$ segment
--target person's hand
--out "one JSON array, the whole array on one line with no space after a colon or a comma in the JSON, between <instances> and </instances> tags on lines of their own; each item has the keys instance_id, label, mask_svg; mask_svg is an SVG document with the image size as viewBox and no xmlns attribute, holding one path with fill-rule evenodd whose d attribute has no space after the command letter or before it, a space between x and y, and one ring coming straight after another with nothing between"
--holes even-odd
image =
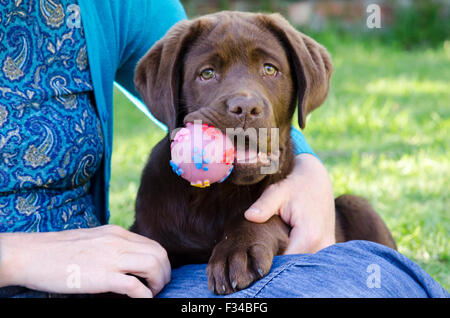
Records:
<instances>
[{"instance_id":1,"label":"person's hand","mask_svg":"<svg viewBox=\"0 0 450 318\"><path fill-rule=\"evenodd\" d=\"M0 234L0 287L14 285L22 286L37 290L56 293L99 293L110 292L127 295L131 297L153 297L169 282L171 270L166 251L156 242L147 238L128 231L118 226L107 225L95 228L45 233L6 233ZM145 279L149 288L138 279L132 275Z\"/></svg>"},{"instance_id":2,"label":"person's hand","mask_svg":"<svg viewBox=\"0 0 450 318\"><path fill-rule=\"evenodd\" d=\"M257 201L245 212L245 216L249 221L258 222L264 222L277 213L283 220L292 227L290 234L290 241L284 254L313 253L335 243L335 210L333 193L331 183L326 169L318 159L308 154L297 155L294 169L287 178L268 187Z\"/></svg>"}]
</instances>

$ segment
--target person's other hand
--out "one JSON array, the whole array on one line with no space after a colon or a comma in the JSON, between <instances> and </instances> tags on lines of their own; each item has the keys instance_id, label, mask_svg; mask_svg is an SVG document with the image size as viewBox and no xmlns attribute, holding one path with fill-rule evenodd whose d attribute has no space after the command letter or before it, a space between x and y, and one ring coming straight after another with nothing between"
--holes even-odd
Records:
<instances>
[{"instance_id":1,"label":"person's other hand","mask_svg":"<svg viewBox=\"0 0 450 318\"><path fill-rule=\"evenodd\" d=\"M166 251L157 242L114 225L108 225L94 228L45 233L6 233L0 234L0 286L18 285L37 290L56 293L101 293L110 292L127 295L131 297L153 297L169 282L171 270ZM149 287L145 286L140 280L132 275L145 279Z\"/></svg>"},{"instance_id":2,"label":"person's other hand","mask_svg":"<svg viewBox=\"0 0 450 318\"><path fill-rule=\"evenodd\" d=\"M316 157L308 154L301 154L296 157L295 168L287 178L268 187L257 201L245 212L245 216L249 221L258 222L264 222L277 213L285 222L291 226L290 239L288 246L284 253L288 254L305 253L313 253L335 243L335 213L334 198L331 183L326 169Z\"/></svg>"}]
</instances>

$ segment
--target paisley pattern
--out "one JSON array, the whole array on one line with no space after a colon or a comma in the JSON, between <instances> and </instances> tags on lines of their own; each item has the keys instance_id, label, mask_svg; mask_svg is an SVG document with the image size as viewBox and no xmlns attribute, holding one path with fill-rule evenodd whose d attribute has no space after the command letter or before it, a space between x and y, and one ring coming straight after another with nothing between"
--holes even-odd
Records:
<instances>
[{"instance_id":1,"label":"paisley pattern","mask_svg":"<svg viewBox=\"0 0 450 318\"><path fill-rule=\"evenodd\" d=\"M76 0L0 0L0 232L25 231L54 231L97 226L100 222L96 219L92 198L89 193L91 180L101 163L104 146L102 131L93 101L93 91L88 62L85 38L81 24L65 23L70 15L69 6L77 5Z\"/></svg>"}]
</instances>

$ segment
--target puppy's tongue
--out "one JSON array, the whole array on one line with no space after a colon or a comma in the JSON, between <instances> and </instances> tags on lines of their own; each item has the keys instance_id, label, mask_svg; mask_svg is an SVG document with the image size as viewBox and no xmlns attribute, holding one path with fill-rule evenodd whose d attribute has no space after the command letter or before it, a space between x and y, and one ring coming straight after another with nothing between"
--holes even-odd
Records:
<instances>
[{"instance_id":1,"label":"puppy's tongue","mask_svg":"<svg viewBox=\"0 0 450 318\"><path fill-rule=\"evenodd\" d=\"M253 164L258 162L258 152L254 149L246 149L244 150L240 149L236 149L236 153L235 160L236 163L245 164Z\"/></svg>"}]
</instances>

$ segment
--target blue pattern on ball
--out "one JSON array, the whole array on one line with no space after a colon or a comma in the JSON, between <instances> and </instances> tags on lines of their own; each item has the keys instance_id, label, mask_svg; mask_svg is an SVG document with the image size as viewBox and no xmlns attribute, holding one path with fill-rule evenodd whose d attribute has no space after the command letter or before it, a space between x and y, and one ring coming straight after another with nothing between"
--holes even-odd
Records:
<instances>
[{"instance_id":1,"label":"blue pattern on ball","mask_svg":"<svg viewBox=\"0 0 450 318\"><path fill-rule=\"evenodd\" d=\"M170 159L170 164L171 166L173 171L179 176L181 176L183 172L183 170L175 163L171 160Z\"/></svg>"}]
</instances>

